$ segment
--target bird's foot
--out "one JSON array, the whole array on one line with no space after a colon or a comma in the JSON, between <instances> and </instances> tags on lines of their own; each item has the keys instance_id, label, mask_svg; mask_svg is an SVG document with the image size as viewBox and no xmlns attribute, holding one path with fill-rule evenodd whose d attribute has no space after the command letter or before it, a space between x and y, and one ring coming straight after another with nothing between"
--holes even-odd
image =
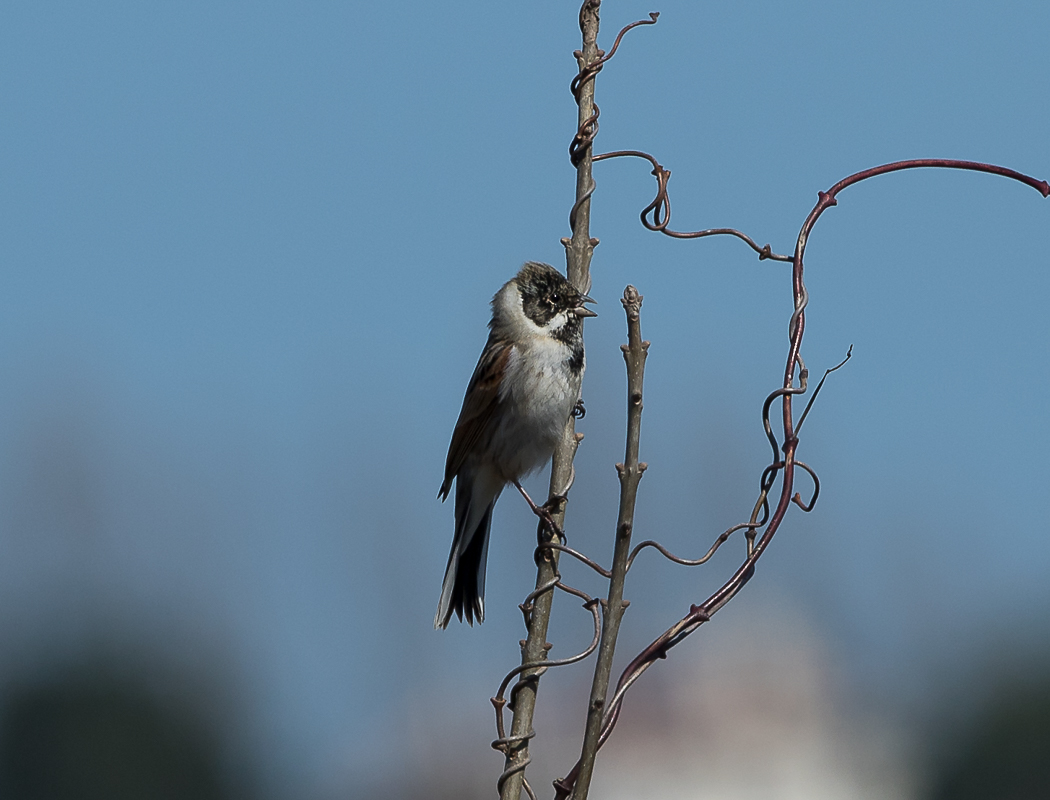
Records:
<instances>
[{"instance_id":1,"label":"bird's foot","mask_svg":"<svg viewBox=\"0 0 1050 800\"><path fill-rule=\"evenodd\" d=\"M564 495L554 495L542 506L537 505L519 483L515 480L514 484L533 512L542 522L549 542L552 535L556 535L564 542L566 538L563 530L553 518L552 511L558 509L560 504L567 499Z\"/></svg>"}]
</instances>

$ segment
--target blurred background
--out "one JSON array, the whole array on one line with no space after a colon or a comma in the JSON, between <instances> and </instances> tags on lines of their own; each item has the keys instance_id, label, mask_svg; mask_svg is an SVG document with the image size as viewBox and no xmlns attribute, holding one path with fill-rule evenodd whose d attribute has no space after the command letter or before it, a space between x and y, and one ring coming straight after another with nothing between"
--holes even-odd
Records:
<instances>
[{"instance_id":1,"label":"blurred background","mask_svg":"<svg viewBox=\"0 0 1050 800\"><path fill-rule=\"evenodd\" d=\"M490 296L528 259L559 265L575 179L566 154L577 114L568 88L579 43L576 3L275 3L6 3L0 14L0 788L5 798L491 797L501 766L488 699L518 658L519 603L532 587L535 520L509 493L496 509L484 626L431 630L452 529L452 508L435 500L451 428L484 338ZM595 796L699 798L1021 798L1046 785L1050 748L1050 547L1046 511L1050 205L1029 187L983 174L918 171L882 177L845 191L814 232L806 259L810 301L803 355L816 376L854 347L854 360L830 379L807 423L798 455L820 472L823 493L812 515L793 510L745 592L640 682L598 767ZM672 170L673 228L734 226L786 253L820 190L858 169L908 157L951 157L995 162L1049 179L1050 7L1044 3L662 3L605 2L600 42L608 49L618 28L659 9L660 24L633 31L598 78L599 150L646 149ZM791 299L788 271L731 239L678 242L644 231L636 219L656 187L643 161L598 164L591 233L601 239L592 267L599 317L588 324L587 414L567 527L573 546L609 561L624 432L621 290L630 281L645 295L642 324L650 349L637 533L695 558L723 528L747 518L769 453L760 425L761 401L781 380ZM621 663L723 581L742 556L734 541L707 566L689 571L644 554L628 581ZM531 779L543 797L576 758L591 667L578 665L543 678ZM589 614L559 596L550 638L560 658L589 641ZM593 576L567 563L565 580L597 594ZM526 485L543 495L546 473Z\"/></svg>"}]
</instances>

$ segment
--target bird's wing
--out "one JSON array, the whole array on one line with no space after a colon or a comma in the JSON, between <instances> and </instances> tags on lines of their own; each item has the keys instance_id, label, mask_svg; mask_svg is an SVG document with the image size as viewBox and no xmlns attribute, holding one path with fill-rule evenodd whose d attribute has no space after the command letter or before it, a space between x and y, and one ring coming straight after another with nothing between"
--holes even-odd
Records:
<instances>
[{"instance_id":1,"label":"bird's wing","mask_svg":"<svg viewBox=\"0 0 1050 800\"><path fill-rule=\"evenodd\" d=\"M444 479L439 494L445 500L451 488L452 481L466 458L474 449L481 435L489 425L500 403L500 387L512 347L509 342L498 340L491 334L468 385L460 415L454 431L448 452Z\"/></svg>"}]
</instances>

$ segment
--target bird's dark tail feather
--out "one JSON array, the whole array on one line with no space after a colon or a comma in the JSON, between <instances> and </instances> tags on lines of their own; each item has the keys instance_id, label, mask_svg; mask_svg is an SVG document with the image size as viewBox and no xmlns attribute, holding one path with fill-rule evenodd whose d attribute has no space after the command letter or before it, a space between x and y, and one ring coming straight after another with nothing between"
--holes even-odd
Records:
<instances>
[{"instance_id":1,"label":"bird's dark tail feather","mask_svg":"<svg viewBox=\"0 0 1050 800\"><path fill-rule=\"evenodd\" d=\"M487 552L492 517L495 499L487 507L483 516L474 530L469 533L461 528L457 530L450 554L436 616L434 622L436 628L446 628L454 612L462 620L465 616L468 623L472 625L475 619L480 623L484 620L484 595ZM457 521L466 521L467 510L457 508ZM457 493L457 506L460 499Z\"/></svg>"}]
</instances>

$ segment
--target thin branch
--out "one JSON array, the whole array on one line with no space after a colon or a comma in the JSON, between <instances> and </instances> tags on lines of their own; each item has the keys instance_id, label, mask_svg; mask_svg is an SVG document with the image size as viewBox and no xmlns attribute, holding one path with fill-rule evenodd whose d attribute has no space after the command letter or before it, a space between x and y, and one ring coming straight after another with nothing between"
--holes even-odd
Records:
<instances>
[{"instance_id":1,"label":"thin branch","mask_svg":"<svg viewBox=\"0 0 1050 800\"><path fill-rule=\"evenodd\" d=\"M591 287L590 263L597 240L589 237L590 197L594 190L592 175L592 143L597 131L598 110L594 102L594 77L601 68L602 55L597 46L600 0L584 0L579 13L583 49L575 53L579 69L571 87L578 106L578 128L570 148L570 157L577 172L575 200L570 216L571 238L562 240L566 253L568 279L585 294ZM523 670L514 698L510 742L504 751L506 755L504 771L500 777L498 787L501 800L519 800L525 781L524 771L530 760L528 742L533 734L532 723L539 680L544 671L543 666ZM557 582L559 551L553 548L546 548L538 562L536 586L538 590L551 584L551 588L538 594L526 614L528 633L522 648L521 663L527 665L545 661L548 650L547 635L554 592L552 581ZM575 417L571 415L553 455L549 491L551 517L557 526L564 526L565 498L574 476L573 462L582 434L575 434ZM549 534L541 521L537 534L541 545L546 541L562 544L557 534Z\"/></svg>"},{"instance_id":2,"label":"thin branch","mask_svg":"<svg viewBox=\"0 0 1050 800\"><path fill-rule=\"evenodd\" d=\"M593 679L581 756L571 786L575 800L586 800L602 731L617 636L624 609L623 590L629 562L638 486L647 465L638 461L643 403L644 367L650 342L641 339L640 312L643 298L633 286L627 286L622 300L628 323L628 344L622 347L627 368L627 432L624 463L616 465L621 485L619 510L608 596L606 603L598 655ZM562 797L564 782L556 782L557 797Z\"/></svg>"},{"instance_id":3,"label":"thin branch","mask_svg":"<svg viewBox=\"0 0 1050 800\"><path fill-rule=\"evenodd\" d=\"M837 204L837 194L846 188L867 179L888 173L917 168L944 168L984 172L997 175L1021 182L1039 191L1044 198L1050 197L1050 186L1048 182L1011 169L991 164L950 159L914 159L885 164L855 173L839 181L826 192L818 192L818 201L803 224L799 234L793 259L796 291L801 284L802 263L809 235L816 222L826 209Z\"/></svg>"},{"instance_id":4,"label":"thin branch","mask_svg":"<svg viewBox=\"0 0 1050 800\"><path fill-rule=\"evenodd\" d=\"M853 346L851 343L844 359L834 367L827 369L816 387L800 417L796 430L796 434L800 432L806 418L822 388L828 376L842 367L851 359Z\"/></svg>"}]
</instances>

